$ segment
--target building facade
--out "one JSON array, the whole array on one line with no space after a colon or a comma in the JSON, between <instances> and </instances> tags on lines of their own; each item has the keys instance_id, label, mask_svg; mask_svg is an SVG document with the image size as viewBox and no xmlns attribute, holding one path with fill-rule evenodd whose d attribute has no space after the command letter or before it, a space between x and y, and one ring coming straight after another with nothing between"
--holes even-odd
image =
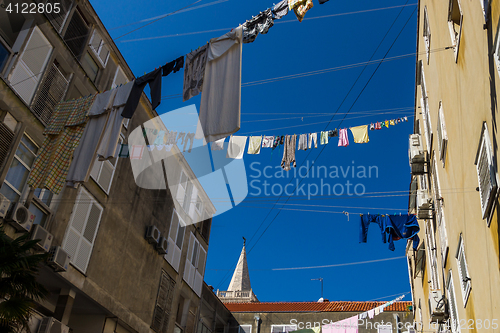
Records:
<instances>
[{"instance_id":1,"label":"building facade","mask_svg":"<svg viewBox=\"0 0 500 333\"><path fill-rule=\"evenodd\" d=\"M499 37L500 5L499 1L479 0L475 1L453 0L446 1L420 0L418 4L418 24L414 134L410 136L409 146L412 175L409 211L418 215L421 243L417 251L407 248L408 264L413 297L415 319L421 326L422 332L500 332L500 270L498 196L498 125L500 81L500 42Z\"/></svg>"},{"instance_id":2,"label":"building facade","mask_svg":"<svg viewBox=\"0 0 500 333\"><path fill-rule=\"evenodd\" d=\"M85 0L40 0L31 2L46 9L47 13L23 14L15 12L17 1L0 0L0 151L0 202L10 204L10 209L0 220L9 236L15 238L25 230L15 220L14 207L35 216L33 230L43 234L54 250L53 265L42 267L39 279L50 292L48 298L36 306L31 323L31 332L51 332L49 325L63 325L74 333L101 332L194 332L200 315L200 306L212 213L216 211L177 147L173 147L177 161L174 168L178 174L179 184L169 189L151 190L137 187L129 158L120 158L94 163L88 181L78 188L66 187L57 195L46 189L32 189L26 185L27 178L44 138L43 132L58 102L112 89L134 79L132 72L89 2ZM120 143L127 143L128 136L132 130L158 117L144 93L133 117L122 124ZM202 222L193 224L194 214L205 216ZM59 6L57 15L47 9ZM69 264L64 264L68 254ZM166 177L161 182L168 184Z\"/></svg>"}]
</instances>

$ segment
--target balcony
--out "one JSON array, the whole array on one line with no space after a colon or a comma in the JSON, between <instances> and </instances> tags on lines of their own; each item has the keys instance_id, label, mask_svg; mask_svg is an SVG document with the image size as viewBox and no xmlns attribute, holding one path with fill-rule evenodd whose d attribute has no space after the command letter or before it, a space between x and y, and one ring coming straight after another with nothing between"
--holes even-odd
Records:
<instances>
[{"instance_id":1,"label":"balcony","mask_svg":"<svg viewBox=\"0 0 500 333\"><path fill-rule=\"evenodd\" d=\"M258 300L256 296L253 292L252 290L246 291L223 291L217 290L217 295L222 302L258 302Z\"/></svg>"}]
</instances>

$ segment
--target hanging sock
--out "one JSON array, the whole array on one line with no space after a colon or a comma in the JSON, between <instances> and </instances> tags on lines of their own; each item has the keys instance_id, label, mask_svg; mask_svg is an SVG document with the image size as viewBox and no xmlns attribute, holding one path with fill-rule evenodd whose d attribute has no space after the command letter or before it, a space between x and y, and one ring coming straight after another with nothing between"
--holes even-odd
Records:
<instances>
[{"instance_id":1,"label":"hanging sock","mask_svg":"<svg viewBox=\"0 0 500 333\"><path fill-rule=\"evenodd\" d=\"M405 122L409 121L408 120L407 116L405 116L404 119Z\"/></svg>"},{"instance_id":2,"label":"hanging sock","mask_svg":"<svg viewBox=\"0 0 500 333\"><path fill-rule=\"evenodd\" d=\"M380 122L376 122L375 126L375 130L380 130L382 127Z\"/></svg>"},{"instance_id":3,"label":"hanging sock","mask_svg":"<svg viewBox=\"0 0 500 333\"><path fill-rule=\"evenodd\" d=\"M385 123L385 127L389 128L389 120L386 120Z\"/></svg>"},{"instance_id":4,"label":"hanging sock","mask_svg":"<svg viewBox=\"0 0 500 333\"><path fill-rule=\"evenodd\" d=\"M296 16L300 23L303 19L307 11L313 7L313 3L312 0L289 0L288 2L289 10L294 10Z\"/></svg>"},{"instance_id":5,"label":"hanging sock","mask_svg":"<svg viewBox=\"0 0 500 333\"><path fill-rule=\"evenodd\" d=\"M262 141L262 136L251 136L249 140L248 152L246 153L251 154L260 154L261 143Z\"/></svg>"},{"instance_id":6,"label":"hanging sock","mask_svg":"<svg viewBox=\"0 0 500 333\"><path fill-rule=\"evenodd\" d=\"M245 136L233 136L231 135L228 146L227 153L226 157L229 158L237 159L241 159L243 158L244 150L246 145L247 137Z\"/></svg>"},{"instance_id":7,"label":"hanging sock","mask_svg":"<svg viewBox=\"0 0 500 333\"><path fill-rule=\"evenodd\" d=\"M262 142L262 148L272 148L273 146L274 140L274 136L264 136Z\"/></svg>"},{"instance_id":8,"label":"hanging sock","mask_svg":"<svg viewBox=\"0 0 500 333\"><path fill-rule=\"evenodd\" d=\"M275 5L272 11L274 20L279 19L288 14L289 9L288 4L288 0L282 0L282 1Z\"/></svg>"},{"instance_id":9,"label":"hanging sock","mask_svg":"<svg viewBox=\"0 0 500 333\"><path fill-rule=\"evenodd\" d=\"M301 134L299 137L298 150L307 150L307 134Z\"/></svg>"},{"instance_id":10,"label":"hanging sock","mask_svg":"<svg viewBox=\"0 0 500 333\"><path fill-rule=\"evenodd\" d=\"M314 148L317 148L317 133L315 132L313 133L309 133L309 144L308 148L311 149L312 147L312 143L314 139Z\"/></svg>"},{"instance_id":11,"label":"hanging sock","mask_svg":"<svg viewBox=\"0 0 500 333\"><path fill-rule=\"evenodd\" d=\"M338 137L338 130L336 129L334 130L330 130L328 131L328 135L330 138L333 137Z\"/></svg>"},{"instance_id":12,"label":"hanging sock","mask_svg":"<svg viewBox=\"0 0 500 333\"><path fill-rule=\"evenodd\" d=\"M365 143L369 142L368 129L368 125L361 125L363 126L351 127L350 129L353 135L355 144L356 143Z\"/></svg>"},{"instance_id":13,"label":"hanging sock","mask_svg":"<svg viewBox=\"0 0 500 333\"><path fill-rule=\"evenodd\" d=\"M394 120L390 120L390 125L394 126L395 125L395 121Z\"/></svg>"},{"instance_id":14,"label":"hanging sock","mask_svg":"<svg viewBox=\"0 0 500 333\"><path fill-rule=\"evenodd\" d=\"M211 150L214 151L223 150L223 149L225 138L212 142L211 146Z\"/></svg>"},{"instance_id":15,"label":"hanging sock","mask_svg":"<svg viewBox=\"0 0 500 333\"><path fill-rule=\"evenodd\" d=\"M371 131L375 130L375 126L374 123L371 123L370 126L370 130L373 130Z\"/></svg>"},{"instance_id":16,"label":"hanging sock","mask_svg":"<svg viewBox=\"0 0 500 333\"><path fill-rule=\"evenodd\" d=\"M298 137L294 134L295 135L288 135L285 137L284 152L281 164L281 166L285 171L289 171L291 168L291 166L296 167L295 153L296 141L296 137Z\"/></svg>"},{"instance_id":17,"label":"hanging sock","mask_svg":"<svg viewBox=\"0 0 500 333\"><path fill-rule=\"evenodd\" d=\"M321 141L320 143L321 145L328 144L328 132L326 131L322 131L320 135L320 141Z\"/></svg>"},{"instance_id":18,"label":"hanging sock","mask_svg":"<svg viewBox=\"0 0 500 333\"><path fill-rule=\"evenodd\" d=\"M247 21L242 25L243 29L243 43L250 43L254 41L259 33L262 34L267 34L268 30L274 25L272 10L268 8L266 11L262 12L258 15Z\"/></svg>"},{"instance_id":19,"label":"hanging sock","mask_svg":"<svg viewBox=\"0 0 500 333\"><path fill-rule=\"evenodd\" d=\"M191 52L186 55L185 64L184 74L183 95L183 100L184 102L195 96L199 94L202 90L205 68L206 68L208 49L208 43L201 47L196 50Z\"/></svg>"},{"instance_id":20,"label":"hanging sock","mask_svg":"<svg viewBox=\"0 0 500 333\"><path fill-rule=\"evenodd\" d=\"M347 129L345 128L343 129L339 129L339 139L338 146L342 146L345 147L349 145L349 142L347 133Z\"/></svg>"}]
</instances>

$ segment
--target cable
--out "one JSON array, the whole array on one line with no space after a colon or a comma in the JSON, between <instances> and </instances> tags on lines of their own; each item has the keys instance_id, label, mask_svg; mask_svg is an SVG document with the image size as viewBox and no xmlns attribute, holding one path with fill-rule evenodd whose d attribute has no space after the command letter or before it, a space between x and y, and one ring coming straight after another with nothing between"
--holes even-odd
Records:
<instances>
[{"instance_id":1,"label":"cable","mask_svg":"<svg viewBox=\"0 0 500 333\"><path fill-rule=\"evenodd\" d=\"M143 38L131 39L120 41L121 43L130 42L159 39L184 36L223 31L229 31L235 27L230 28L223 28L192 32L183 33L167 35L146 37ZM334 14L312 17L307 17L303 20L310 20L326 18L356 14L385 10L417 5L417 3L412 3L414 4L409 4L394 6L379 8L358 11L343 13ZM295 18L294 20L281 20L273 23L276 24L298 22Z\"/></svg>"},{"instance_id":2,"label":"cable","mask_svg":"<svg viewBox=\"0 0 500 333\"><path fill-rule=\"evenodd\" d=\"M371 302L386 298L393 297L399 295L406 295L411 293L411 291L403 293L398 293L382 297L381 297L367 301L367 302ZM406 259L406 256L405 257Z\"/></svg>"},{"instance_id":3,"label":"cable","mask_svg":"<svg viewBox=\"0 0 500 333\"><path fill-rule=\"evenodd\" d=\"M400 256L398 257L388 258L372 260L368 261L364 261L348 263L338 264L326 265L316 266L300 267L282 268L278 268L270 269L273 271L279 271L298 270L313 269L322 268L326 268L337 267L355 265L371 263L387 261L395 260L399 259L406 258L406 256Z\"/></svg>"},{"instance_id":4,"label":"cable","mask_svg":"<svg viewBox=\"0 0 500 333\"><path fill-rule=\"evenodd\" d=\"M279 215L281 211L281 209L274 217L269 224L264 230L248 252L249 254L253 250L260 240L265 233L273 223ZM377 47L370 60L372 59L379 48L383 42L397 20L401 14L404 8L403 8L397 16L384 36L382 40ZM338 108L337 113L343 104L366 68L366 64L365 67L354 83L344 99ZM270 209L270 213L281 198L283 194L281 194L274 204L272 209ZM324 150L326 146L325 144L321 150L315 160L316 161ZM269 215L268 213L264 219L260 226L257 229L256 233L260 228ZM404 28L406 27L407 23L405 24L396 38L397 39L400 35ZM285 203L287 203L291 196L290 195ZM335 115L335 113L330 120L332 121ZM300 182L297 186L302 182L304 178L302 178ZM255 234L254 234L250 241L254 238ZM414 11L410 17L414 16L413 15ZM394 44L394 42L391 46L391 49ZM349 112L352 108L352 105L349 110ZM307 174L309 174L310 167L309 169ZM328 123L325 130L329 125ZM220 285L223 281L218 284ZM405 3L407 4L409 0ZM311 154L309 153L307 157ZM359 97L361 94L357 96ZM225 278L222 279L225 280Z\"/></svg>"}]
</instances>

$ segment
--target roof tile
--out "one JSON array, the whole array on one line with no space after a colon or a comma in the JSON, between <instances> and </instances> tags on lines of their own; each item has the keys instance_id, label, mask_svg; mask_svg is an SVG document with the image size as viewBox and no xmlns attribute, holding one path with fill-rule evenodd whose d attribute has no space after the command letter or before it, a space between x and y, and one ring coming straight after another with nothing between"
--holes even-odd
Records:
<instances>
[{"instance_id":1,"label":"roof tile","mask_svg":"<svg viewBox=\"0 0 500 333\"><path fill-rule=\"evenodd\" d=\"M387 302L364 302L342 301L335 301L333 302L264 302L242 303L223 303L230 312L364 312L386 303ZM384 311L393 311L402 312L406 311L407 307L413 303L409 302L395 302L394 304L385 308Z\"/></svg>"}]
</instances>

